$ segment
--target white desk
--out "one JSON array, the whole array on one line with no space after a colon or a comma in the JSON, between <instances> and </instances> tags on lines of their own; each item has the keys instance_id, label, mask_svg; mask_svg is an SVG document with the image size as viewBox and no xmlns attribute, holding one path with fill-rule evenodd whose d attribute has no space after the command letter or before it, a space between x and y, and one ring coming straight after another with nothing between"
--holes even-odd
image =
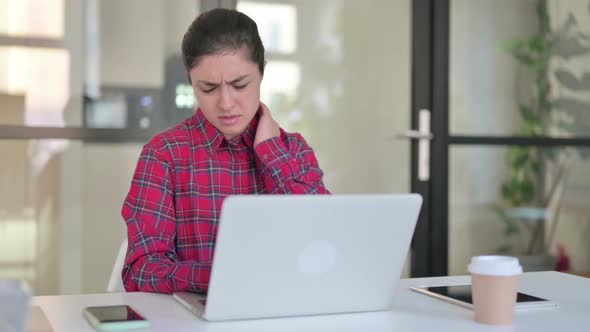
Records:
<instances>
[{"instance_id":1,"label":"white desk","mask_svg":"<svg viewBox=\"0 0 590 332\"><path fill-rule=\"evenodd\" d=\"M362 331L366 332L381 331L499 331L590 331L590 279L554 272L539 272L522 274L519 284L520 291L551 299L560 305L560 309L547 309L525 312L518 312L513 326L498 328L478 324L473 321L471 311L410 291L408 286L421 286L454 285L469 282L469 276L414 279L405 279L401 281L393 310L388 312L351 314L227 322L208 323L198 319L181 306L169 295L143 293L124 293L58 296L40 296L34 298L33 304L41 307L50 321L54 331L93 331L81 314L83 308L89 306L128 304L134 307L152 322L152 331L202 331L225 332L303 331L307 332L322 331Z\"/></svg>"}]
</instances>

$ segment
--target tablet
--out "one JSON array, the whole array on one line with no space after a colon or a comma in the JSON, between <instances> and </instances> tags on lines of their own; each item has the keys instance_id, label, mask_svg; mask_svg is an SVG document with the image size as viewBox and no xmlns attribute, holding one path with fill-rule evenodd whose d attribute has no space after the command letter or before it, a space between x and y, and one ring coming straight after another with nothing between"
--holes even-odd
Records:
<instances>
[{"instance_id":1,"label":"tablet","mask_svg":"<svg viewBox=\"0 0 590 332\"><path fill-rule=\"evenodd\" d=\"M421 287L409 287L414 291L454 304L470 309L473 309L471 289L471 285L459 285L455 286L443 286L429 287L425 286ZM556 308L559 306L556 303L546 299L528 294L518 292L517 297L516 310L521 310L543 308Z\"/></svg>"}]
</instances>

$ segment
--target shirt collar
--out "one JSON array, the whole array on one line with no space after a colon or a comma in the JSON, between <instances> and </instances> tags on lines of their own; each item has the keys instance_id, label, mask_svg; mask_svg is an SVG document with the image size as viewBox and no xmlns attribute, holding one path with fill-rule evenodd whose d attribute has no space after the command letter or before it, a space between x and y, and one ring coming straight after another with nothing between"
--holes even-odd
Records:
<instances>
[{"instance_id":1,"label":"shirt collar","mask_svg":"<svg viewBox=\"0 0 590 332\"><path fill-rule=\"evenodd\" d=\"M223 134L206 119L200 108L196 111L195 118L197 127L199 127L207 142L207 144L210 150L214 151L226 144L237 147L244 145L252 149L254 144L254 140L259 120L259 115L258 111L242 134L230 140L226 139Z\"/></svg>"},{"instance_id":2,"label":"shirt collar","mask_svg":"<svg viewBox=\"0 0 590 332\"><path fill-rule=\"evenodd\" d=\"M198 108L194 116L195 124L200 130L205 139L205 143L210 150L215 150L220 147L224 139L223 135L206 119L200 108Z\"/></svg>"}]
</instances>

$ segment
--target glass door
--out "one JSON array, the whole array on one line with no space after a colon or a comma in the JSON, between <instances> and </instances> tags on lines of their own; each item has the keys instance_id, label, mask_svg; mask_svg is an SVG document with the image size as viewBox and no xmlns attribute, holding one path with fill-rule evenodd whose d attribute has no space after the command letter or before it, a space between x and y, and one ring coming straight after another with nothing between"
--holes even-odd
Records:
<instances>
[{"instance_id":1,"label":"glass door","mask_svg":"<svg viewBox=\"0 0 590 332\"><path fill-rule=\"evenodd\" d=\"M436 0L433 9L434 35L431 53L441 55L433 63L432 74L433 108L441 110L440 117L433 117L434 139L431 163L443 169L446 181L433 181L431 189L438 208L432 222L431 236L432 274L466 274L469 258L474 255L499 253L518 256L526 271L555 269L575 273L590 272L590 211L587 203L590 196L590 83L590 41L587 32L590 27L590 1L512 0L493 1L481 0Z\"/></svg>"}]
</instances>

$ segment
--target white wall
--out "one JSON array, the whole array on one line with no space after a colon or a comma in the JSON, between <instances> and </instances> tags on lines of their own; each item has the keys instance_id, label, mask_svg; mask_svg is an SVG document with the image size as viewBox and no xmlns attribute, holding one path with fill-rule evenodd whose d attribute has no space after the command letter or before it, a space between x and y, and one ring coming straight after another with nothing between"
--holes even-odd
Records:
<instances>
[{"instance_id":1,"label":"white wall","mask_svg":"<svg viewBox=\"0 0 590 332\"><path fill-rule=\"evenodd\" d=\"M82 269L82 292L86 293L99 292L104 292L112 269L115 258L122 241L126 236L126 229L124 221L120 213L124 199L129 189L133 172L143 144L99 144L93 143L84 145L81 156L81 167L83 175L80 185L82 189L80 198L83 214L83 231L81 245L83 254Z\"/></svg>"},{"instance_id":2,"label":"white wall","mask_svg":"<svg viewBox=\"0 0 590 332\"><path fill-rule=\"evenodd\" d=\"M83 253L81 249L81 236L83 225L83 217L80 196L82 173L80 167L80 154L83 144L71 142L69 148L65 149L61 155L60 168L55 176L60 179L59 187L57 192L60 198L59 221L60 242L56 247L60 252L58 264L59 269L55 273L59 274L59 293L79 293L81 289L81 266L83 259ZM82 122L85 69L86 64L84 43L85 39L84 30L84 2L73 0L66 0L64 4L65 10L64 44L70 56L70 98L63 114L66 126L81 126ZM52 289L45 289L46 293L53 293Z\"/></svg>"},{"instance_id":3,"label":"white wall","mask_svg":"<svg viewBox=\"0 0 590 332\"><path fill-rule=\"evenodd\" d=\"M100 75L102 84L119 86L158 87L163 85L164 31L164 14L165 2L161 0L128 0L124 1L108 0L101 0L100 5L100 64L101 68Z\"/></svg>"},{"instance_id":4,"label":"white wall","mask_svg":"<svg viewBox=\"0 0 590 332\"><path fill-rule=\"evenodd\" d=\"M100 74L102 84L106 85L140 87L161 87L164 82L164 66L165 56L176 53L180 55L180 41L188 26L196 16L198 12L198 0L176 0L172 1L158 0L100 0L100 7Z\"/></svg>"},{"instance_id":5,"label":"white wall","mask_svg":"<svg viewBox=\"0 0 590 332\"><path fill-rule=\"evenodd\" d=\"M369 6L365 2L332 0L319 2L287 1L280 2L295 5L297 9L297 24L298 48L292 58L301 66L301 81L292 112L298 111L303 114L300 129L306 139L315 150L323 170L327 187L335 193L350 193L403 192L409 190L409 142L404 140L393 140L392 136L406 131L410 124L410 7L411 1L378 1Z\"/></svg>"},{"instance_id":6,"label":"white wall","mask_svg":"<svg viewBox=\"0 0 590 332\"><path fill-rule=\"evenodd\" d=\"M164 55L167 56L181 53L181 41L188 27L199 13L199 0L175 0L174 3L167 3L164 9Z\"/></svg>"}]
</instances>

